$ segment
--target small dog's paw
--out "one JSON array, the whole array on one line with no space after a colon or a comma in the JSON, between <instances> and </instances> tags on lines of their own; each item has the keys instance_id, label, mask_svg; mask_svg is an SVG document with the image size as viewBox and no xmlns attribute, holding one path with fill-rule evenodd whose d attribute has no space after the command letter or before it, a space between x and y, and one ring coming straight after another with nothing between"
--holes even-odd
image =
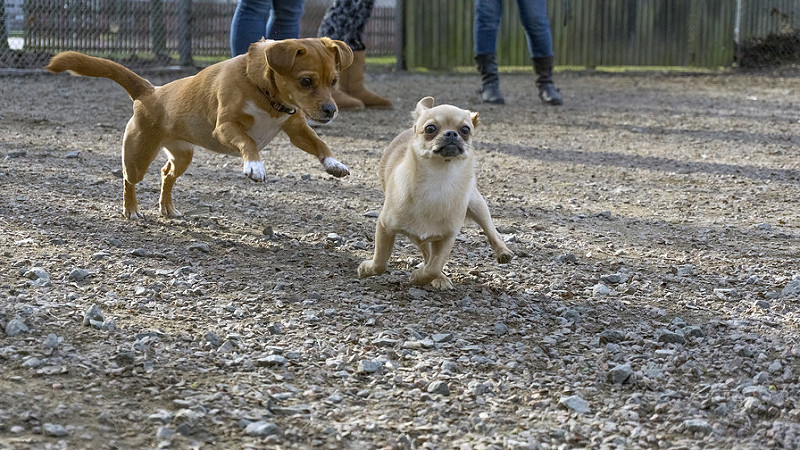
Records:
<instances>
[{"instance_id":1,"label":"small dog's paw","mask_svg":"<svg viewBox=\"0 0 800 450\"><path fill-rule=\"evenodd\" d=\"M423 286L429 284L435 277L430 275L426 273L424 269L417 269L411 272L410 281L414 285L419 286Z\"/></svg>"},{"instance_id":2,"label":"small dog's paw","mask_svg":"<svg viewBox=\"0 0 800 450\"><path fill-rule=\"evenodd\" d=\"M496 256L497 262L501 264L505 264L511 262L512 260L515 256L513 252L509 250L499 252Z\"/></svg>"},{"instance_id":3,"label":"small dog's paw","mask_svg":"<svg viewBox=\"0 0 800 450\"><path fill-rule=\"evenodd\" d=\"M435 278L431 281L431 285L436 289L445 290L453 289L453 285L450 279L446 276L442 274L440 277Z\"/></svg>"},{"instance_id":4,"label":"small dog's paw","mask_svg":"<svg viewBox=\"0 0 800 450\"><path fill-rule=\"evenodd\" d=\"M366 260L361 263L358 268L358 274L359 278L365 278L371 276L376 275L373 264L372 260Z\"/></svg>"},{"instance_id":5,"label":"small dog's paw","mask_svg":"<svg viewBox=\"0 0 800 450\"><path fill-rule=\"evenodd\" d=\"M258 182L262 182L266 180L266 173L263 161L247 161L244 165L243 173L248 177L254 181Z\"/></svg>"},{"instance_id":6,"label":"small dog's paw","mask_svg":"<svg viewBox=\"0 0 800 450\"><path fill-rule=\"evenodd\" d=\"M350 174L349 169L343 164L334 158L328 157L323 160L323 165L327 173L332 175L336 177L342 177L346 176Z\"/></svg>"}]
</instances>

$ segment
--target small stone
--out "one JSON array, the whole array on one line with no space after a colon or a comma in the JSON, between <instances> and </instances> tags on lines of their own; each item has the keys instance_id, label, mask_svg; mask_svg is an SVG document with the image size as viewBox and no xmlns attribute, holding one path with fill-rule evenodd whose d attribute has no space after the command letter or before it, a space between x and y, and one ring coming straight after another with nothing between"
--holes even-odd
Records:
<instances>
[{"instance_id":1,"label":"small stone","mask_svg":"<svg viewBox=\"0 0 800 450\"><path fill-rule=\"evenodd\" d=\"M76 159L79 157L80 153L79 151L70 151L66 153L65 153L64 157L67 159Z\"/></svg>"},{"instance_id":2,"label":"small stone","mask_svg":"<svg viewBox=\"0 0 800 450\"><path fill-rule=\"evenodd\" d=\"M436 333L431 336L431 339L436 343L444 343L452 341L453 337L453 334L449 333Z\"/></svg>"},{"instance_id":3,"label":"small stone","mask_svg":"<svg viewBox=\"0 0 800 450\"><path fill-rule=\"evenodd\" d=\"M60 341L56 334L51 333L46 336L46 337L43 342L44 346L51 349L55 349L59 347Z\"/></svg>"},{"instance_id":4,"label":"small stone","mask_svg":"<svg viewBox=\"0 0 800 450\"><path fill-rule=\"evenodd\" d=\"M611 329L607 329L600 333L599 338L599 344L614 343L622 342L625 338L625 333L619 330Z\"/></svg>"},{"instance_id":5,"label":"small stone","mask_svg":"<svg viewBox=\"0 0 800 450\"><path fill-rule=\"evenodd\" d=\"M285 365L288 361L287 358L280 355L270 355L263 358L258 359L256 362L259 367L272 367Z\"/></svg>"},{"instance_id":6,"label":"small stone","mask_svg":"<svg viewBox=\"0 0 800 450\"><path fill-rule=\"evenodd\" d=\"M380 366L377 362L370 360L362 360L358 362L357 373L365 374L366 373L373 373L379 370Z\"/></svg>"},{"instance_id":7,"label":"small stone","mask_svg":"<svg viewBox=\"0 0 800 450\"><path fill-rule=\"evenodd\" d=\"M598 283L593 287L592 292L593 296L596 297L604 297L610 295L611 291L609 287L602 283Z\"/></svg>"},{"instance_id":8,"label":"small stone","mask_svg":"<svg viewBox=\"0 0 800 450\"><path fill-rule=\"evenodd\" d=\"M623 365L618 365L608 371L607 376L607 380L613 384L621 384L630 383L632 380L633 370L629 364L621 364Z\"/></svg>"},{"instance_id":9,"label":"small stone","mask_svg":"<svg viewBox=\"0 0 800 450\"><path fill-rule=\"evenodd\" d=\"M257 422L251 422L246 426L245 433L249 435L260 436L268 436L278 434L279 430L276 424L269 422L259 421Z\"/></svg>"},{"instance_id":10,"label":"small stone","mask_svg":"<svg viewBox=\"0 0 800 450\"><path fill-rule=\"evenodd\" d=\"M449 387L445 381L440 380L437 380L430 382L426 389L428 393L441 394L439 395L450 396L450 391Z\"/></svg>"},{"instance_id":11,"label":"small stone","mask_svg":"<svg viewBox=\"0 0 800 450\"><path fill-rule=\"evenodd\" d=\"M789 297L800 296L800 278L795 278L784 287L781 292L782 296Z\"/></svg>"},{"instance_id":12,"label":"small stone","mask_svg":"<svg viewBox=\"0 0 800 450\"><path fill-rule=\"evenodd\" d=\"M160 426L157 431L156 436L159 440L168 441L172 440L175 435L175 431L174 431L169 428L165 426Z\"/></svg>"},{"instance_id":13,"label":"small stone","mask_svg":"<svg viewBox=\"0 0 800 450\"><path fill-rule=\"evenodd\" d=\"M204 253L208 253L212 252L210 246L204 243L191 243L187 248L187 250L192 251L198 251Z\"/></svg>"},{"instance_id":14,"label":"small stone","mask_svg":"<svg viewBox=\"0 0 800 450\"><path fill-rule=\"evenodd\" d=\"M770 301L769 303L768 301L761 299L754 301L754 307L755 307L762 310L769 310L771 307Z\"/></svg>"},{"instance_id":15,"label":"small stone","mask_svg":"<svg viewBox=\"0 0 800 450\"><path fill-rule=\"evenodd\" d=\"M22 320L16 318L9 321L6 325L5 332L7 336L12 337L17 336L23 333L28 333L29 329Z\"/></svg>"},{"instance_id":16,"label":"small stone","mask_svg":"<svg viewBox=\"0 0 800 450\"><path fill-rule=\"evenodd\" d=\"M494 329L495 335L500 336L502 336L508 333L508 328L503 322L499 321L494 324Z\"/></svg>"},{"instance_id":17,"label":"small stone","mask_svg":"<svg viewBox=\"0 0 800 450\"><path fill-rule=\"evenodd\" d=\"M47 435L55 437L63 437L69 434L67 430L64 426L57 424L46 423L42 425L42 428Z\"/></svg>"},{"instance_id":18,"label":"small stone","mask_svg":"<svg viewBox=\"0 0 800 450\"><path fill-rule=\"evenodd\" d=\"M676 275L680 277L687 277L692 275L694 270L694 266L690 264L686 264L684 265L679 265L674 268L675 272Z\"/></svg>"},{"instance_id":19,"label":"small stone","mask_svg":"<svg viewBox=\"0 0 800 450\"><path fill-rule=\"evenodd\" d=\"M705 332L698 326L688 326L683 329L683 336L691 338L701 338L705 336Z\"/></svg>"},{"instance_id":20,"label":"small stone","mask_svg":"<svg viewBox=\"0 0 800 450\"><path fill-rule=\"evenodd\" d=\"M427 290L411 287L413 288L409 288L408 292L410 296L416 300L419 300L426 297L428 294Z\"/></svg>"},{"instance_id":21,"label":"small stone","mask_svg":"<svg viewBox=\"0 0 800 450\"><path fill-rule=\"evenodd\" d=\"M683 422L683 425L687 431L694 433L698 433L708 434L713 431L712 427L706 421L702 419L688 419Z\"/></svg>"},{"instance_id":22,"label":"small stone","mask_svg":"<svg viewBox=\"0 0 800 450\"><path fill-rule=\"evenodd\" d=\"M92 304L86 311L84 315L83 324L86 326L93 325L92 322L99 322L101 326L105 319L104 315L100 309L96 304Z\"/></svg>"},{"instance_id":23,"label":"small stone","mask_svg":"<svg viewBox=\"0 0 800 450\"><path fill-rule=\"evenodd\" d=\"M563 397L559 400L559 404L579 414L589 413L590 411L589 403L578 395L571 395L573 396Z\"/></svg>"},{"instance_id":24,"label":"small stone","mask_svg":"<svg viewBox=\"0 0 800 450\"><path fill-rule=\"evenodd\" d=\"M80 268L74 268L68 275L68 279L71 281L75 281L79 282L84 280L91 274L88 270Z\"/></svg>"},{"instance_id":25,"label":"small stone","mask_svg":"<svg viewBox=\"0 0 800 450\"><path fill-rule=\"evenodd\" d=\"M774 374L779 372L782 370L782 366L780 362L778 361L773 361L770 365L767 370L770 374Z\"/></svg>"},{"instance_id":26,"label":"small stone","mask_svg":"<svg viewBox=\"0 0 800 450\"><path fill-rule=\"evenodd\" d=\"M621 274L617 273L613 273L615 274L609 274L601 275L600 279L605 283L614 284L619 284L623 282L623 278Z\"/></svg>"},{"instance_id":27,"label":"small stone","mask_svg":"<svg viewBox=\"0 0 800 450\"><path fill-rule=\"evenodd\" d=\"M687 339L681 334L672 332L667 330L663 330L658 334L656 339L658 342L670 344L670 343L679 344L685 344Z\"/></svg>"}]
</instances>

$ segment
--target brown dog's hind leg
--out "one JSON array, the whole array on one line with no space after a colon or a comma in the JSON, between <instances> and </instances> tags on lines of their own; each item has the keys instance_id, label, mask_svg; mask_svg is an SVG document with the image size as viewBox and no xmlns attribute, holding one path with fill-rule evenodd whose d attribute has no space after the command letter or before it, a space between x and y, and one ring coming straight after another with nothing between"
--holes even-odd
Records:
<instances>
[{"instance_id":1,"label":"brown dog's hind leg","mask_svg":"<svg viewBox=\"0 0 800 450\"><path fill-rule=\"evenodd\" d=\"M466 217L475 222L482 228L491 246L495 253L496 258L499 263L508 263L513 259L514 254L505 244L502 238L493 224L489 210L485 200L476 188L473 188L469 202Z\"/></svg>"},{"instance_id":2,"label":"brown dog's hind leg","mask_svg":"<svg viewBox=\"0 0 800 450\"><path fill-rule=\"evenodd\" d=\"M190 144L180 143L172 143L167 146L168 160L161 170L161 190L159 202L161 216L171 218L175 218L181 215L174 206L172 198L172 191L175 181L188 169L193 157L193 149Z\"/></svg>"},{"instance_id":3,"label":"brown dog's hind leg","mask_svg":"<svg viewBox=\"0 0 800 450\"><path fill-rule=\"evenodd\" d=\"M155 158L160 148L159 143L154 139L140 132L141 128L134 125L135 116L128 123L123 140L123 148L122 155L124 184L123 193L123 215L128 219L139 219L143 217L138 208L138 203L134 186L142 180L149 166Z\"/></svg>"}]
</instances>

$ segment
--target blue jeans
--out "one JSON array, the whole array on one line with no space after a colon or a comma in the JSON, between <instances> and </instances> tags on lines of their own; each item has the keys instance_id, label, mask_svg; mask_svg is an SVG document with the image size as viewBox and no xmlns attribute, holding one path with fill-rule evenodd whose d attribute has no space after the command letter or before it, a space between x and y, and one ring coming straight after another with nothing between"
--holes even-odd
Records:
<instances>
[{"instance_id":1,"label":"blue jeans","mask_svg":"<svg viewBox=\"0 0 800 450\"><path fill-rule=\"evenodd\" d=\"M231 24L230 43L232 56L236 56L247 52L249 45L265 37L276 40L294 38L299 36L300 21L305 0L239 0Z\"/></svg>"},{"instance_id":2,"label":"blue jeans","mask_svg":"<svg viewBox=\"0 0 800 450\"><path fill-rule=\"evenodd\" d=\"M552 37L546 9L546 0L517 0L521 23L525 32L530 58L544 58L553 56ZM474 22L473 31L474 51L476 55L496 53L497 49L497 39L500 21L503 13L502 0L474 0Z\"/></svg>"}]
</instances>

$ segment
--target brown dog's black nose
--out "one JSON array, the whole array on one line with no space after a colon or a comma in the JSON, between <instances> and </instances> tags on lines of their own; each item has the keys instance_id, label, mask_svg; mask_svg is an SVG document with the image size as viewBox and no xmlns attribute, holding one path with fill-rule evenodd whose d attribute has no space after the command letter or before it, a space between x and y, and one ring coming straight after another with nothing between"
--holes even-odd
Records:
<instances>
[{"instance_id":1,"label":"brown dog's black nose","mask_svg":"<svg viewBox=\"0 0 800 450\"><path fill-rule=\"evenodd\" d=\"M331 104L323 104L321 109L325 117L332 118L335 114L337 110L337 106L333 103L329 103Z\"/></svg>"}]
</instances>

